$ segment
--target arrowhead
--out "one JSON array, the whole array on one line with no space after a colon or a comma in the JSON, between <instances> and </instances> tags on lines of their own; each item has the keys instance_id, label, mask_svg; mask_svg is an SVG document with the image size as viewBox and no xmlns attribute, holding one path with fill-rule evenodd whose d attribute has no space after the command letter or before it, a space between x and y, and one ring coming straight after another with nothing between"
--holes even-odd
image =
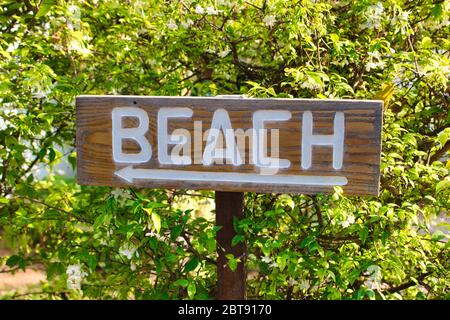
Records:
<instances>
[{"instance_id":1,"label":"arrowhead","mask_svg":"<svg viewBox=\"0 0 450 320\"><path fill-rule=\"evenodd\" d=\"M133 181L133 172L134 174L133 166L129 166L124 168L123 168L115 172L116 173L114 174L130 183L134 182Z\"/></svg>"}]
</instances>

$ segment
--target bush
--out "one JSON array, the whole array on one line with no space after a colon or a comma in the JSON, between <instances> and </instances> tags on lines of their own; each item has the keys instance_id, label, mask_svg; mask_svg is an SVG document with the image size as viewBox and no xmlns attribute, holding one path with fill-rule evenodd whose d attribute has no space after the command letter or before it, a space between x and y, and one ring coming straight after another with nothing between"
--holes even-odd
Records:
<instances>
[{"instance_id":1,"label":"bush","mask_svg":"<svg viewBox=\"0 0 450 320\"><path fill-rule=\"evenodd\" d=\"M449 3L445 1L417 0L355 1L272 0L234 1L131 1L108 0L70 1L57 0L27 1L1 0L0 29L0 221L1 239L15 251L0 261L14 271L38 263L46 267L48 282L41 289L45 298L65 298L208 299L214 296L216 277L215 263L216 255L214 216L210 214L212 192L194 192L183 190L123 190L106 187L80 187L68 176L51 169L67 156L73 166L76 160L74 98L80 94L187 95L247 94L260 97L349 98L385 100L383 136L381 192L380 197L347 197L338 189L331 195L246 194L245 218L237 222L238 240L245 239L248 246L247 297L271 299L420 299L449 298L450 274L449 234L450 182L448 151L450 147L449 64ZM49 168L50 174L42 180L38 174L41 168Z\"/></svg>"}]
</instances>

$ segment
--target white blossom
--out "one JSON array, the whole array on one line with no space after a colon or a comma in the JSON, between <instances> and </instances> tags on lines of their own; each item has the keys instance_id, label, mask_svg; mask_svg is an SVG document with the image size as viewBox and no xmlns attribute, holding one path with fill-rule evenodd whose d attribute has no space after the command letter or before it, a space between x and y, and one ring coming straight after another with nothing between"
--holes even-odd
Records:
<instances>
[{"instance_id":1,"label":"white blossom","mask_svg":"<svg viewBox=\"0 0 450 320\"><path fill-rule=\"evenodd\" d=\"M13 42L15 43L10 43L6 51L12 53L10 52L14 52L19 46L19 42Z\"/></svg>"},{"instance_id":2,"label":"white blossom","mask_svg":"<svg viewBox=\"0 0 450 320\"><path fill-rule=\"evenodd\" d=\"M404 24L408 23L409 19L410 11L402 11L401 13L395 16L392 20L393 23Z\"/></svg>"},{"instance_id":3,"label":"white blossom","mask_svg":"<svg viewBox=\"0 0 450 320\"><path fill-rule=\"evenodd\" d=\"M373 69L379 68L383 69L384 68L386 64L385 63L382 59L379 52L378 51L374 51L372 52L368 52L369 60L369 61L365 66L366 71L369 71Z\"/></svg>"},{"instance_id":4,"label":"white blossom","mask_svg":"<svg viewBox=\"0 0 450 320\"><path fill-rule=\"evenodd\" d=\"M289 280L287 282L289 286L293 286L297 284L298 283L295 279L289 278Z\"/></svg>"},{"instance_id":5,"label":"white blossom","mask_svg":"<svg viewBox=\"0 0 450 320\"><path fill-rule=\"evenodd\" d=\"M370 51L367 53L370 58L373 59L379 60L381 57L379 51L375 50L376 51Z\"/></svg>"},{"instance_id":6,"label":"white blossom","mask_svg":"<svg viewBox=\"0 0 450 320\"><path fill-rule=\"evenodd\" d=\"M73 14L77 12L79 9L78 7L74 5L70 5L68 8L68 11Z\"/></svg>"},{"instance_id":7,"label":"white blossom","mask_svg":"<svg viewBox=\"0 0 450 320\"><path fill-rule=\"evenodd\" d=\"M222 6L230 7L229 6L231 5L230 1L226 0L217 0L217 5Z\"/></svg>"},{"instance_id":8,"label":"white blossom","mask_svg":"<svg viewBox=\"0 0 450 320\"><path fill-rule=\"evenodd\" d=\"M347 219L341 222L341 226L344 228L347 228L348 227L355 222L355 217L352 215L348 215Z\"/></svg>"},{"instance_id":9,"label":"white blossom","mask_svg":"<svg viewBox=\"0 0 450 320\"><path fill-rule=\"evenodd\" d=\"M205 12L203 7L199 5L198 4L195 8L195 13L199 14L203 14Z\"/></svg>"},{"instance_id":10,"label":"white blossom","mask_svg":"<svg viewBox=\"0 0 450 320\"><path fill-rule=\"evenodd\" d=\"M355 222L355 217L352 215L351 215L347 218L347 222L348 220L350 224L356 223Z\"/></svg>"},{"instance_id":11,"label":"white blossom","mask_svg":"<svg viewBox=\"0 0 450 320\"><path fill-rule=\"evenodd\" d=\"M401 21L408 22L410 13L412 12L408 11L403 11L399 16L399 18Z\"/></svg>"},{"instance_id":12,"label":"white blossom","mask_svg":"<svg viewBox=\"0 0 450 320\"><path fill-rule=\"evenodd\" d=\"M306 290L310 288L310 282L311 281L307 280L304 279L300 281L299 285L300 289L305 290Z\"/></svg>"},{"instance_id":13,"label":"white blossom","mask_svg":"<svg viewBox=\"0 0 450 320\"><path fill-rule=\"evenodd\" d=\"M68 277L67 280L67 285L68 289L79 290L81 289L81 283L84 277L88 274L81 270L81 265L79 264L75 264L77 265L69 265L66 270L66 273Z\"/></svg>"},{"instance_id":14,"label":"white blossom","mask_svg":"<svg viewBox=\"0 0 450 320\"><path fill-rule=\"evenodd\" d=\"M82 38L83 40L88 42L92 40L92 36L91 38L88 34L83 34Z\"/></svg>"},{"instance_id":15,"label":"white blossom","mask_svg":"<svg viewBox=\"0 0 450 320\"><path fill-rule=\"evenodd\" d=\"M311 78L309 77L299 86L302 88L313 90L318 90L322 89L322 86Z\"/></svg>"},{"instance_id":16,"label":"white blossom","mask_svg":"<svg viewBox=\"0 0 450 320\"><path fill-rule=\"evenodd\" d=\"M269 264L269 267L273 268L277 268L278 266L277 262L271 262L273 263Z\"/></svg>"},{"instance_id":17,"label":"white blossom","mask_svg":"<svg viewBox=\"0 0 450 320\"><path fill-rule=\"evenodd\" d=\"M70 265L67 267L66 274L69 276L77 275L81 274L81 265L79 264L75 264L77 265Z\"/></svg>"},{"instance_id":18,"label":"white blossom","mask_svg":"<svg viewBox=\"0 0 450 320\"><path fill-rule=\"evenodd\" d=\"M417 290L421 292L424 294L428 294L428 292L429 292L427 288L422 285L419 285L415 288L419 289Z\"/></svg>"},{"instance_id":19,"label":"white blossom","mask_svg":"<svg viewBox=\"0 0 450 320\"><path fill-rule=\"evenodd\" d=\"M80 41L74 38L70 42L68 48L69 51L75 51L81 55L84 56L91 54L91 50L87 47Z\"/></svg>"},{"instance_id":20,"label":"white blossom","mask_svg":"<svg viewBox=\"0 0 450 320\"><path fill-rule=\"evenodd\" d=\"M21 25L17 23L13 26L14 27L10 29L11 32L15 32L18 31L18 30L20 26Z\"/></svg>"},{"instance_id":21,"label":"white blossom","mask_svg":"<svg viewBox=\"0 0 450 320\"><path fill-rule=\"evenodd\" d=\"M223 58L228 55L231 51L231 50L227 48L227 49L224 50L218 53L219 57Z\"/></svg>"},{"instance_id":22,"label":"white blossom","mask_svg":"<svg viewBox=\"0 0 450 320\"><path fill-rule=\"evenodd\" d=\"M129 35L123 34L121 34L120 37L120 39L128 41L131 41L132 39Z\"/></svg>"},{"instance_id":23,"label":"white blossom","mask_svg":"<svg viewBox=\"0 0 450 320\"><path fill-rule=\"evenodd\" d=\"M433 30L442 29L448 27L446 26L450 26L450 19L446 18L443 18L441 22L437 24L436 25L436 20L427 20L427 25L429 25L430 29Z\"/></svg>"},{"instance_id":24,"label":"white blossom","mask_svg":"<svg viewBox=\"0 0 450 320\"><path fill-rule=\"evenodd\" d=\"M363 14L366 19L365 23L361 24L361 29L379 29L381 26L382 17L384 10L384 8L381 2L379 2L375 4L368 7Z\"/></svg>"},{"instance_id":25,"label":"white blossom","mask_svg":"<svg viewBox=\"0 0 450 320\"><path fill-rule=\"evenodd\" d=\"M276 17L273 15L268 15L264 17L263 21L265 25L269 27L273 27L276 21Z\"/></svg>"},{"instance_id":26,"label":"white blossom","mask_svg":"<svg viewBox=\"0 0 450 320\"><path fill-rule=\"evenodd\" d=\"M190 19L189 19L185 21L183 21L181 22L181 26L186 29L188 28L192 25L193 25L194 22Z\"/></svg>"},{"instance_id":27,"label":"white blossom","mask_svg":"<svg viewBox=\"0 0 450 320\"><path fill-rule=\"evenodd\" d=\"M372 69L381 68L379 69L384 69L385 66L386 68L386 63L383 61L381 60L377 62L370 62L366 64L366 70L369 71Z\"/></svg>"},{"instance_id":28,"label":"white blossom","mask_svg":"<svg viewBox=\"0 0 450 320\"><path fill-rule=\"evenodd\" d=\"M366 71L371 71L369 70L375 69L377 68L377 64L373 62L368 62L365 67L366 69Z\"/></svg>"},{"instance_id":29,"label":"white blossom","mask_svg":"<svg viewBox=\"0 0 450 320\"><path fill-rule=\"evenodd\" d=\"M402 86L403 81L402 80L399 76L396 76L393 80L394 85L401 88Z\"/></svg>"},{"instance_id":30,"label":"white blossom","mask_svg":"<svg viewBox=\"0 0 450 320\"><path fill-rule=\"evenodd\" d=\"M130 243L126 243L119 248L119 253L127 257L129 260L132 259L132 258L135 253L137 249L133 244Z\"/></svg>"},{"instance_id":31,"label":"white blossom","mask_svg":"<svg viewBox=\"0 0 450 320\"><path fill-rule=\"evenodd\" d=\"M264 256L261 260L266 263L268 263L268 264L272 262L272 258L268 256Z\"/></svg>"},{"instance_id":32,"label":"white blossom","mask_svg":"<svg viewBox=\"0 0 450 320\"><path fill-rule=\"evenodd\" d=\"M366 275L368 275L368 277L364 283L365 286L373 290L379 290L383 288L383 286L381 283L382 277L381 268L377 265L370 265L364 273Z\"/></svg>"},{"instance_id":33,"label":"white blossom","mask_svg":"<svg viewBox=\"0 0 450 320\"><path fill-rule=\"evenodd\" d=\"M50 90L44 91L43 91L39 89L40 90L34 91L32 92L32 96L33 98L42 99L48 96L51 92Z\"/></svg>"},{"instance_id":34,"label":"white blossom","mask_svg":"<svg viewBox=\"0 0 450 320\"><path fill-rule=\"evenodd\" d=\"M381 272L381 268L377 265L370 265L366 270L366 274L370 277L377 280L381 280L382 276Z\"/></svg>"},{"instance_id":35,"label":"white blossom","mask_svg":"<svg viewBox=\"0 0 450 320\"><path fill-rule=\"evenodd\" d=\"M174 30L178 29L178 26L171 18L168 23L166 25L170 30Z\"/></svg>"},{"instance_id":36,"label":"white blossom","mask_svg":"<svg viewBox=\"0 0 450 320\"><path fill-rule=\"evenodd\" d=\"M217 15L220 11L215 8L212 6L208 6L206 9L207 14L212 15Z\"/></svg>"},{"instance_id":37,"label":"white blossom","mask_svg":"<svg viewBox=\"0 0 450 320\"><path fill-rule=\"evenodd\" d=\"M136 269L136 264L132 263L130 265L130 269L133 271L137 270Z\"/></svg>"},{"instance_id":38,"label":"white blossom","mask_svg":"<svg viewBox=\"0 0 450 320\"><path fill-rule=\"evenodd\" d=\"M111 192L111 195L116 199L120 199L118 198L127 199L131 199L131 195L127 191L123 189L118 188Z\"/></svg>"},{"instance_id":39,"label":"white blossom","mask_svg":"<svg viewBox=\"0 0 450 320\"><path fill-rule=\"evenodd\" d=\"M145 235L145 236L150 237L154 237L161 241L165 241L165 238L159 234L152 231L148 232Z\"/></svg>"}]
</instances>

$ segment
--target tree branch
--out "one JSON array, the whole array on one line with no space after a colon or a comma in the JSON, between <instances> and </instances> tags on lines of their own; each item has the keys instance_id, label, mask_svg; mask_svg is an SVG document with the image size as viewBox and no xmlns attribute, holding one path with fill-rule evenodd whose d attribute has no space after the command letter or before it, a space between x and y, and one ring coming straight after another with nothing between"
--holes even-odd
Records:
<instances>
[{"instance_id":1,"label":"tree branch","mask_svg":"<svg viewBox=\"0 0 450 320\"><path fill-rule=\"evenodd\" d=\"M447 152L450 150L450 140L448 140L443 147L439 150L432 156L430 158L430 163L434 162L435 161L439 161L442 156Z\"/></svg>"},{"instance_id":2,"label":"tree branch","mask_svg":"<svg viewBox=\"0 0 450 320\"><path fill-rule=\"evenodd\" d=\"M407 282L397 286L389 288L383 291L383 292L390 293L395 293L406 289L412 286L417 285L417 282L411 280ZM423 274L416 278L419 283L422 281L432 273L430 272Z\"/></svg>"}]
</instances>

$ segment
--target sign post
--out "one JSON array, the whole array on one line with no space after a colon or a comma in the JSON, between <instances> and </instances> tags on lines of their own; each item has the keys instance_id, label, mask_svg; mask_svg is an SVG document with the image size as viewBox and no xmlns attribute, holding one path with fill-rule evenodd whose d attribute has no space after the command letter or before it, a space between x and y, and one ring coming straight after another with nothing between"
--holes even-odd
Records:
<instances>
[{"instance_id":1,"label":"sign post","mask_svg":"<svg viewBox=\"0 0 450 320\"><path fill-rule=\"evenodd\" d=\"M82 185L153 188L207 189L216 191L216 223L223 227L217 233L218 255L217 267L218 273L217 299L245 299L245 244L231 245L231 240L234 236L233 217L240 219L243 215L243 192L316 194L333 192L334 186L341 186L346 195L378 195L379 189L382 115L382 101L368 100L257 99L241 99L233 97L159 97L126 96L79 96L76 101L77 131L77 182ZM229 252L242 260L234 273L228 268L226 256Z\"/></svg>"},{"instance_id":2,"label":"sign post","mask_svg":"<svg viewBox=\"0 0 450 320\"><path fill-rule=\"evenodd\" d=\"M218 231L217 238L217 250L218 254L217 265L217 291L216 298L220 300L243 300L245 297L246 272L245 267L246 252L245 243L241 242L234 246L231 245L232 240L235 235L235 231L233 225L234 218L241 219L244 217L244 193L240 192L225 192L215 191L216 218L216 224L222 228ZM236 257L241 258L234 272L228 267L226 255L231 253Z\"/></svg>"},{"instance_id":3,"label":"sign post","mask_svg":"<svg viewBox=\"0 0 450 320\"><path fill-rule=\"evenodd\" d=\"M244 192L227 192L215 191L216 225L221 227L217 234L216 238L218 258L217 259L217 288L216 299L221 300L245 300L246 270L245 266L246 252L246 244L242 241L233 247L232 240L236 233L234 229L234 220L237 219L239 220L244 218ZM240 261L237 266L236 270L232 271L228 265L226 255L231 253L235 257L239 257ZM246 97L239 95L221 95L216 98L228 98L241 99Z\"/></svg>"}]
</instances>

